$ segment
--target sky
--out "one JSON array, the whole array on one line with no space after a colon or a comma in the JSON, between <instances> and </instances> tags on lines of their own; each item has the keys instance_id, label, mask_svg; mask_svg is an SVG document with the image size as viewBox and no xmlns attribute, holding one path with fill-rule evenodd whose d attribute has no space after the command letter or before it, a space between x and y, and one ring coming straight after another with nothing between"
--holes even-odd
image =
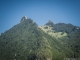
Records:
<instances>
[{"instance_id":1,"label":"sky","mask_svg":"<svg viewBox=\"0 0 80 60\"><path fill-rule=\"evenodd\" d=\"M29 18L30 18L35 21L38 25L39 26L46 24L49 20L52 20L55 24L60 22L63 23L68 23L66 24L70 23L77 26L80 26L80 0L0 0L0 33L6 32L5 31L10 29L11 28L15 25L20 23L21 18L26 15L28 19Z\"/></svg>"}]
</instances>

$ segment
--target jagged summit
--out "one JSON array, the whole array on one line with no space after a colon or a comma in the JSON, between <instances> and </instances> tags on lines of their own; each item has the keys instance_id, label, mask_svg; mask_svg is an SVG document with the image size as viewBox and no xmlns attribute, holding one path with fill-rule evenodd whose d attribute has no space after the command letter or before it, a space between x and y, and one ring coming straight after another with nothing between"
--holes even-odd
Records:
<instances>
[{"instance_id":1,"label":"jagged summit","mask_svg":"<svg viewBox=\"0 0 80 60\"><path fill-rule=\"evenodd\" d=\"M51 20L48 21L49 23L53 21Z\"/></svg>"},{"instance_id":2,"label":"jagged summit","mask_svg":"<svg viewBox=\"0 0 80 60\"><path fill-rule=\"evenodd\" d=\"M23 16L20 22L21 22L25 21L31 23L36 23L30 18L25 17L27 16Z\"/></svg>"},{"instance_id":3,"label":"jagged summit","mask_svg":"<svg viewBox=\"0 0 80 60\"><path fill-rule=\"evenodd\" d=\"M54 24L52 20L49 20L48 23L53 23Z\"/></svg>"},{"instance_id":4,"label":"jagged summit","mask_svg":"<svg viewBox=\"0 0 80 60\"><path fill-rule=\"evenodd\" d=\"M29 19L25 16L23 16L20 22L25 21L23 20Z\"/></svg>"},{"instance_id":5,"label":"jagged summit","mask_svg":"<svg viewBox=\"0 0 80 60\"><path fill-rule=\"evenodd\" d=\"M53 26L54 24L52 20L49 20L48 23L44 24L46 25Z\"/></svg>"},{"instance_id":6,"label":"jagged summit","mask_svg":"<svg viewBox=\"0 0 80 60\"><path fill-rule=\"evenodd\" d=\"M27 17L25 15L24 17L27 19Z\"/></svg>"}]
</instances>

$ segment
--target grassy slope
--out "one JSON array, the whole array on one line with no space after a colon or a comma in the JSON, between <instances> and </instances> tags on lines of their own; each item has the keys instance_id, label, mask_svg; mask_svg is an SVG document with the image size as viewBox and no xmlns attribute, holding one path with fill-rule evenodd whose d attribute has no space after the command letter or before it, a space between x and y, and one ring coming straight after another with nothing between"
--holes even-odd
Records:
<instances>
[{"instance_id":1,"label":"grassy slope","mask_svg":"<svg viewBox=\"0 0 80 60\"><path fill-rule=\"evenodd\" d=\"M43 25L45 26L40 26L40 27L42 30L50 35L55 37L58 38L62 37L67 36L67 33L59 32L54 32L56 31L51 29L54 28L47 25L48 26ZM49 27L47 28L44 27ZM63 33L63 34L62 35L62 33Z\"/></svg>"}]
</instances>

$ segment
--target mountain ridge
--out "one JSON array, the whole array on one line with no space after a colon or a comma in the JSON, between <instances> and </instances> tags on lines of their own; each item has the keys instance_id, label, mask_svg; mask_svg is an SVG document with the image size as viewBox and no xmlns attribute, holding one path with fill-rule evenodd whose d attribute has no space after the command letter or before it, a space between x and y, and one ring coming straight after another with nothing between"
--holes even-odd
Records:
<instances>
[{"instance_id":1,"label":"mountain ridge","mask_svg":"<svg viewBox=\"0 0 80 60\"><path fill-rule=\"evenodd\" d=\"M51 29L47 29L53 31L53 34L55 34L52 36L53 35L47 34L51 32L47 31L49 32L47 33L45 32L39 27L38 26L32 19L28 18L27 18L24 16L23 16L19 24L16 25L11 28L3 33L3 34L0 35L0 59L3 60L14 60L12 59L21 60L64 60L64 58L76 58L74 57L79 58L80 56L80 50L79 52L80 47L79 44L80 46L79 41L80 37L79 33L80 34L79 30L80 32L79 28L76 32L75 28L76 29L75 25L73 28L73 25L70 25L67 27L67 25L63 24L59 25L61 24L58 25L53 23L52 21L48 22L49 24L47 26ZM61 36L58 37L54 36L55 35L57 34L55 33L59 34L58 33L61 35L62 34L63 37L59 37ZM67 35L65 36L63 36L66 32ZM68 28L70 31L66 30ZM78 44L77 45L75 44L74 43L74 42ZM65 29L62 28L65 26ZM50 23L52 25L49 25ZM75 39L72 38L75 37ZM57 29L56 27L57 25ZM44 27L43 29L45 29ZM69 28L70 26L70 29Z\"/></svg>"}]
</instances>

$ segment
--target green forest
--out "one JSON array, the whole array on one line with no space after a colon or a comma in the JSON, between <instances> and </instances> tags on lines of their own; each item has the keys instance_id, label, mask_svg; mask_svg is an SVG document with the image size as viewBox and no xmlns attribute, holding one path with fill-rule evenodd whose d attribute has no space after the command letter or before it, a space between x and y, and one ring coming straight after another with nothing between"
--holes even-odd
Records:
<instances>
[{"instance_id":1,"label":"green forest","mask_svg":"<svg viewBox=\"0 0 80 60\"><path fill-rule=\"evenodd\" d=\"M48 23L44 24L47 26L44 28L42 29L42 28L39 27L33 20L29 18L27 19L24 17L22 17L21 22L16 25L15 25L11 28L3 33L1 33L0 38L0 60L64 60L66 58L80 58L80 28L79 26L75 26L69 23L70 24L60 23L54 24L53 22L49 20ZM57 37L56 39L55 35L56 33L62 35L61 37ZM42 30L44 29L48 32L47 33L45 32L43 31L45 30ZM48 33L54 34L53 36L49 34ZM64 35L63 37L64 33L66 33L65 37ZM48 27L52 29L50 29L48 30ZM48 31L50 31L54 32L52 33Z\"/></svg>"}]
</instances>

